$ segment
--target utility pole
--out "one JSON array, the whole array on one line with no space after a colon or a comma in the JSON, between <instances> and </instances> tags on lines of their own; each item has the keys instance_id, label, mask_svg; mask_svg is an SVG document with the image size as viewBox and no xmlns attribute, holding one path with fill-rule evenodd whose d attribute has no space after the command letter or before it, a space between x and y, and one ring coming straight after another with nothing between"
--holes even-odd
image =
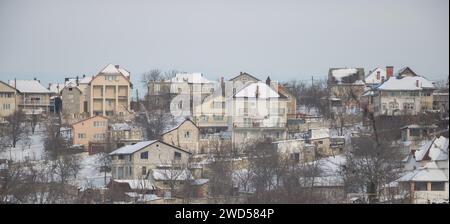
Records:
<instances>
[{"instance_id":1,"label":"utility pole","mask_svg":"<svg viewBox=\"0 0 450 224\"><path fill-rule=\"evenodd\" d=\"M311 79L311 86L313 87L314 80L314 76L312 76Z\"/></svg>"}]
</instances>

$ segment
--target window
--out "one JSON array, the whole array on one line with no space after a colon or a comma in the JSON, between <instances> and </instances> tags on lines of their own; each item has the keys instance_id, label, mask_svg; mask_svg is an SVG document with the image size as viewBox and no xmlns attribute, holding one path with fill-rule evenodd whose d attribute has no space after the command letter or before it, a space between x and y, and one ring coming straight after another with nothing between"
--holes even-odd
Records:
<instances>
[{"instance_id":1,"label":"window","mask_svg":"<svg viewBox=\"0 0 450 224\"><path fill-rule=\"evenodd\" d=\"M184 137L186 138L190 138L190 132L188 131L186 131Z\"/></svg>"},{"instance_id":2,"label":"window","mask_svg":"<svg viewBox=\"0 0 450 224\"><path fill-rule=\"evenodd\" d=\"M10 110L11 109L11 105L9 104L3 104L3 110Z\"/></svg>"},{"instance_id":3,"label":"window","mask_svg":"<svg viewBox=\"0 0 450 224\"><path fill-rule=\"evenodd\" d=\"M154 92L159 92L160 90L160 84L156 84L155 82L154 87Z\"/></svg>"},{"instance_id":4,"label":"window","mask_svg":"<svg viewBox=\"0 0 450 224\"><path fill-rule=\"evenodd\" d=\"M445 191L445 182L432 182L431 185L431 191Z\"/></svg>"},{"instance_id":5,"label":"window","mask_svg":"<svg viewBox=\"0 0 450 224\"><path fill-rule=\"evenodd\" d=\"M413 129L410 129L410 136L417 136L415 137L420 136L420 129L415 128L411 128Z\"/></svg>"},{"instance_id":6,"label":"window","mask_svg":"<svg viewBox=\"0 0 450 224\"><path fill-rule=\"evenodd\" d=\"M181 160L181 153L177 152L174 152L174 160Z\"/></svg>"},{"instance_id":7,"label":"window","mask_svg":"<svg viewBox=\"0 0 450 224\"><path fill-rule=\"evenodd\" d=\"M225 108L225 102L219 102L221 101L217 102L213 102L213 108L219 109L224 108Z\"/></svg>"},{"instance_id":8,"label":"window","mask_svg":"<svg viewBox=\"0 0 450 224\"><path fill-rule=\"evenodd\" d=\"M143 166L141 172L142 175L146 175L147 173L147 171L146 166Z\"/></svg>"},{"instance_id":9,"label":"window","mask_svg":"<svg viewBox=\"0 0 450 224\"><path fill-rule=\"evenodd\" d=\"M111 173L112 171L112 176L113 178L117 178L116 173L116 169L117 168L113 167Z\"/></svg>"},{"instance_id":10,"label":"window","mask_svg":"<svg viewBox=\"0 0 450 224\"><path fill-rule=\"evenodd\" d=\"M376 79L379 80L380 80L380 71L377 71Z\"/></svg>"},{"instance_id":11,"label":"window","mask_svg":"<svg viewBox=\"0 0 450 224\"><path fill-rule=\"evenodd\" d=\"M214 120L223 120L224 116L223 118L223 115L213 115Z\"/></svg>"},{"instance_id":12,"label":"window","mask_svg":"<svg viewBox=\"0 0 450 224\"><path fill-rule=\"evenodd\" d=\"M118 159L121 160L123 160L124 159L124 155L118 155Z\"/></svg>"},{"instance_id":13,"label":"window","mask_svg":"<svg viewBox=\"0 0 450 224\"><path fill-rule=\"evenodd\" d=\"M70 91L72 91L74 89L70 87L69 90Z\"/></svg>"},{"instance_id":14,"label":"window","mask_svg":"<svg viewBox=\"0 0 450 224\"><path fill-rule=\"evenodd\" d=\"M140 154L140 158L143 159L148 159L148 152L143 152Z\"/></svg>"},{"instance_id":15,"label":"window","mask_svg":"<svg viewBox=\"0 0 450 224\"><path fill-rule=\"evenodd\" d=\"M79 139L84 139L86 137L85 133L79 133L78 136Z\"/></svg>"},{"instance_id":16,"label":"window","mask_svg":"<svg viewBox=\"0 0 450 224\"><path fill-rule=\"evenodd\" d=\"M413 190L418 191L426 191L427 189L427 183L425 182L415 182L415 189Z\"/></svg>"},{"instance_id":17,"label":"window","mask_svg":"<svg viewBox=\"0 0 450 224\"><path fill-rule=\"evenodd\" d=\"M107 75L106 77L105 75L105 80L110 81L115 81L117 77L118 76L111 75Z\"/></svg>"},{"instance_id":18,"label":"window","mask_svg":"<svg viewBox=\"0 0 450 224\"><path fill-rule=\"evenodd\" d=\"M122 167L118 167L118 177L119 179L123 178L124 174L124 168Z\"/></svg>"},{"instance_id":19,"label":"window","mask_svg":"<svg viewBox=\"0 0 450 224\"><path fill-rule=\"evenodd\" d=\"M133 174L133 170L131 166L129 169L129 176L132 176Z\"/></svg>"},{"instance_id":20,"label":"window","mask_svg":"<svg viewBox=\"0 0 450 224\"><path fill-rule=\"evenodd\" d=\"M323 144L323 141L318 141L318 144Z\"/></svg>"},{"instance_id":21,"label":"window","mask_svg":"<svg viewBox=\"0 0 450 224\"><path fill-rule=\"evenodd\" d=\"M300 160L300 154L298 153L293 153L292 155L291 153L291 158L294 162L298 163Z\"/></svg>"}]
</instances>

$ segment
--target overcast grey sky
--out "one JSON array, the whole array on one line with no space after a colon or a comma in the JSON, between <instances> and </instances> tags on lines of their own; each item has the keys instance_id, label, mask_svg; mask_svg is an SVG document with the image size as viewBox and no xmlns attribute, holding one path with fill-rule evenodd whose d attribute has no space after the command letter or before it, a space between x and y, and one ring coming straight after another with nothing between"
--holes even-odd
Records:
<instances>
[{"instance_id":1,"label":"overcast grey sky","mask_svg":"<svg viewBox=\"0 0 450 224\"><path fill-rule=\"evenodd\" d=\"M268 74L274 79L281 81L293 79L310 79L311 75L324 78L330 67L353 66L364 67L367 71L377 66L394 65L396 70L404 66L411 66L417 73L432 79L444 79L449 73L449 1L445 0L304 0L290 1L200 0L122 1L0 0L0 75L3 82L16 77L20 79L38 77L44 82L62 81L64 77L72 75L94 75L108 63L119 64L130 71L136 82L141 73L152 68L158 68L163 70L174 69L190 72L203 72L212 80L224 76L229 79L243 70L264 79Z\"/></svg>"}]
</instances>

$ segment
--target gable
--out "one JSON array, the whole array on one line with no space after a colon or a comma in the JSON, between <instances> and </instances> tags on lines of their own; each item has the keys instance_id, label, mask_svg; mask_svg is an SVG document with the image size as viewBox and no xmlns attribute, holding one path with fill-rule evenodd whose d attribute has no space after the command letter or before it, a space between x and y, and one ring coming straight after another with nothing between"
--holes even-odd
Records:
<instances>
[{"instance_id":1,"label":"gable","mask_svg":"<svg viewBox=\"0 0 450 224\"><path fill-rule=\"evenodd\" d=\"M240 75L237 76L229 80L232 81L249 82L249 81L254 82L260 81L259 79L247 73L243 72L241 72Z\"/></svg>"},{"instance_id":2,"label":"gable","mask_svg":"<svg viewBox=\"0 0 450 224\"><path fill-rule=\"evenodd\" d=\"M84 119L72 124L73 127L77 127L78 126L82 123L86 123L89 122L93 123L95 121L108 121L108 118L100 115L98 115L96 116Z\"/></svg>"},{"instance_id":3,"label":"gable","mask_svg":"<svg viewBox=\"0 0 450 224\"><path fill-rule=\"evenodd\" d=\"M17 90L13 87L2 81L0 81L0 91L5 92L17 92Z\"/></svg>"},{"instance_id":4,"label":"gable","mask_svg":"<svg viewBox=\"0 0 450 224\"><path fill-rule=\"evenodd\" d=\"M401 76L410 76L415 77L413 76L418 76L411 68L407 67L404 68L400 70L399 69L398 75Z\"/></svg>"}]
</instances>

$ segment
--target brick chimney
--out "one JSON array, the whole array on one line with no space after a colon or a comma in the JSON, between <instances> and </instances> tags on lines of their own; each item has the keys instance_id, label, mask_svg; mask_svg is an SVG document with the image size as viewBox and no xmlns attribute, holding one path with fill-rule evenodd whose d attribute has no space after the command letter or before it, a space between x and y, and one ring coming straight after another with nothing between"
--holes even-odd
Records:
<instances>
[{"instance_id":1,"label":"brick chimney","mask_svg":"<svg viewBox=\"0 0 450 224\"><path fill-rule=\"evenodd\" d=\"M389 79L391 77L393 77L394 69L394 67L392 66L386 66L386 78Z\"/></svg>"},{"instance_id":2,"label":"brick chimney","mask_svg":"<svg viewBox=\"0 0 450 224\"><path fill-rule=\"evenodd\" d=\"M269 87L271 84L271 80L269 75L266 80L266 83Z\"/></svg>"}]
</instances>

